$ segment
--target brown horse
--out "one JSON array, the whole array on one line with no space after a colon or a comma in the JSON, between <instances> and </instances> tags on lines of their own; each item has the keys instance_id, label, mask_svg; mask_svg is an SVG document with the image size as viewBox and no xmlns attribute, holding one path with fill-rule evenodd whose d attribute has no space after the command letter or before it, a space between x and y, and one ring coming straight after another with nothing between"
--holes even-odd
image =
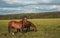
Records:
<instances>
[{"instance_id":1,"label":"brown horse","mask_svg":"<svg viewBox=\"0 0 60 38\"><path fill-rule=\"evenodd\" d=\"M31 30L30 29L31 26L35 32L37 30L35 25L31 22L27 20L27 16L24 16L23 19L23 28L27 28L27 31Z\"/></svg>"},{"instance_id":2,"label":"brown horse","mask_svg":"<svg viewBox=\"0 0 60 38\"><path fill-rule=\"evenodd\" d=\"M8 24L8 31L10 34L12 29L17 29L17 31L20 30L18 31L23 32L23 29L26 28L27 28L27 31L31 29L29 28L32 27L35 32L37 30L35 25L29 21L27 21L27 17L24 17L22 21L16 22L18 21L10 21Z\"/></svg>"},{"instance_id":3,"label":"brown horse","mask_svg":"<svg viewBox=\"0 0 60 38\"><path fill-rule=\"evenodd\" d=\"M30 31L31 27L30 29L31 26L34 31L37 31L37 28L36 27L32 22L28 21L24 24L22 25L24 25L23 28L27 28L27 31Z\"/></svg>"},{"instance_id":4,"label":"brown horse","mask_svg":"<svg viewBox=\"0 0 60 38\"><path fill-rule=\"evenodd\" d=\"M24 27L24 25L27 21L27 16L24 16L21 22L22 22L22 26ZM18 32L21 32L19 31L21 30L17 29ZM24 29L24 28L23 27L23 29Z\"/></svg>"},{"instance_id":5,"label":"brown horse","mask_svg":"<svg viewBox=\"0 0 60 38\"><path fill-rule=\"evenodd\" d=\"M27 16L24 16L22 20L23 24L22 22L23 26L23 30L25 28L27 28L26 31L30 31L30 27L32 27L35 32L37 30L35 25L31 22L27 20ZM16 30L19 31L19 29Z\"/></svg>"},{"instance_id":6,"label":"brown horse","mask_svg":"<svg viewBox=\"0 0 60 38\"><path fill-rule=\"evenodd\" d=\"M8 25L8 32L11 33L12 29L19 29L22 33L23 31L22 21L16 22L18 21L10 21Z\"/></svg>"}]
</instances>

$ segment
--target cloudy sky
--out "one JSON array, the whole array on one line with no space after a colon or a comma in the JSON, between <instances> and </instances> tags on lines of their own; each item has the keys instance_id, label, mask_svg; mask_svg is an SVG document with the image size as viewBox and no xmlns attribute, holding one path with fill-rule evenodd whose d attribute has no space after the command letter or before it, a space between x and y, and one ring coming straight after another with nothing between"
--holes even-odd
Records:
<instances>
[{"instance_id":1,"label":"cloudy sky","mask_svg":"<svg viewBox=\"0 0 60 38\"><path fill-rule=\"evenodd\" d=\"M0 0L0 15L3 14L15 14L19 13L17 14L22 13L32 13L35 12L33 13L38 12L50 12L55 11L53 12L58 11L60 11L60 0Z\"/></svg>"}]
</instances>

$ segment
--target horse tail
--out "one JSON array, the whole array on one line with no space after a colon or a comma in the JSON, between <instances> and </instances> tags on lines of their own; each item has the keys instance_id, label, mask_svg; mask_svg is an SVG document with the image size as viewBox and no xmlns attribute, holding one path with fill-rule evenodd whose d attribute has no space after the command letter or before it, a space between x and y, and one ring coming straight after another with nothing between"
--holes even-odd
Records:
<instances>
[{"instance_id":1,"label":"horse tail","mask_svg":"<svg viewBox=\"0 0 60 38\"><path fill-rule=\"evenodd\" d=\"M8 31L10 34L10 27L8 25Z\"/></svg>"},{"instance_id":2,"label":"horse tail","mask_svg":"<svg viewBox=\"0 0 60 38\"><path fill-rule=\"evenodd\" d=\"M11 26L11 22L9 22L8 25L8 31L10 34Z\"/></svg>"},{"instance_id":3,"label":"horse tail","mask_svg":"<svg viewBox=\"0 0 60 38\"><path fill-rule=\"evenodd\" d=\"M24 23L22 19L21 23L22 21L22 31L24 28Z\"/></svg>"}]
</instances>

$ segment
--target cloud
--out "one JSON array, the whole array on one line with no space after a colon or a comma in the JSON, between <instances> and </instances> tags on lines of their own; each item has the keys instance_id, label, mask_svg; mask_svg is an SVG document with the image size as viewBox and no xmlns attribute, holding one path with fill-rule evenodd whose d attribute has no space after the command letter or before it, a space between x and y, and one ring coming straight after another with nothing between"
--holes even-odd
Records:
<instances>
[{"instance_id":1,"label":"cloud","mask_svg":"<svg viewBox=\"0 0 60 38\"><path fill-rule=\"evenodd\" d=\"M5 2L9 4L17 4L15 3L22 4L31 4L42 3L49 3L53 0L2 0Z\"/></svg>"},{"instance_id":2,"label":"cloud","mask_svg":"<svg viewBox=\"0 0 60 38\"><path fill-rule=\"evenodd\" d=\"M38 12L51 11L60 11L60 0L0 0L0 15L1 13L4 14L8 14L6 13L10 14L21 13L27 13Z\"/></svg>"},{"instance_id":3,"label":"cloud","mask_svg":"<svg viewBox=\"0 0 60 38\"><path fill-rule=\"evenodd\" d=\"M60 3L60 0L53 0L52 3Z\"/></svg>"},{"instance_id":4,"label":"cloud","mask_svg":"<svg viewBox=\"0 0 60 38\"><path fill-rule=\"evenodd\" d=\"M19 4L25 4L36 3L34 1L30 1L18 0L2 0L9 4L14 4L18 3Z\"/></svg>"},{"instance_id":5,"label":"cloud","mask_svg":"<svg viewBox=\"0 0 60 38\"><path fill-rule=\"evenodd\" d=\"M40 9L44 9L42 10L47 9L47 10L56 9L60 9L60 5L27 5L29 6L22 7L10 8L0 8L0 10L26 10L26 11L30 10L34 10L37 9L35 10Z\"/></svg>"},{"instance_id":6,"label":"cloud","mask_svg":"<svg viewBox=\"0 0 60 38\"><path fill-rule=\"evenodd\" d=\"M45 3L49 3L53 0L40 0L40 1Z\"/></svg>"},{"instance_id":7,"label":"cloud","mask_svg":"<svg viewBox=\"0 0 60 38\"><path fill-rule=\"evenodd\" d=\"M60 11L60 5L27 5L29 6L22 7L10 8L0 8L0 14L2 11L2 13L6 14L10 14L23 13L27 13L38 12L51 11Z\"/></svg>"},{"instance_id":8,"label":"cloud","mask_svg":"<svg viewBox=\"0 0 60 38\"><path fill-rule=\"evenodd\" d=\"M60 5L56 6L56 8L59 12L60 10Z\"/></svg>"},{"instance_id":9,"label":"cloud","mask_svg":"<svg viewBox=\"0 0 60 38\"><path fill-rule=\"evenodd\" d=\"M9 4L20 3L23 1L17 0L2 0L5 2Z\"/></svg>"},{"instance_id":10,"label":"cloud","mask_svg":"<svg viewBox=\"0 0 60 38\"><path fill-rule=\"evenodd\" d=\"M22 10L22 9L18 7L19 8L0 8L0 10Z\"/></svg>"}]
</instances>

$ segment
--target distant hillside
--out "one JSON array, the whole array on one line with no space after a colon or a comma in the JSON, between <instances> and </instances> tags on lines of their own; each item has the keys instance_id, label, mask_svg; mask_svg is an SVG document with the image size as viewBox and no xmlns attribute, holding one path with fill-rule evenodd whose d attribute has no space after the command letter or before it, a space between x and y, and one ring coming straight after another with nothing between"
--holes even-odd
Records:
<instances>
[{"instance_id":1,"label":"distant hillside","mask_svg":"<svg viewBox=\"0 0 60 38\"><path fill-rule=\"evenodd\" d=\"M24 16L28 16L26 17L30 19L39 18L60 18L60 12L48 12L50 13L46 12L44 13L28 13L16 14L4 15L0 15L0 20L7 19L20 19Z\"/></svg>"}]
</instances>

